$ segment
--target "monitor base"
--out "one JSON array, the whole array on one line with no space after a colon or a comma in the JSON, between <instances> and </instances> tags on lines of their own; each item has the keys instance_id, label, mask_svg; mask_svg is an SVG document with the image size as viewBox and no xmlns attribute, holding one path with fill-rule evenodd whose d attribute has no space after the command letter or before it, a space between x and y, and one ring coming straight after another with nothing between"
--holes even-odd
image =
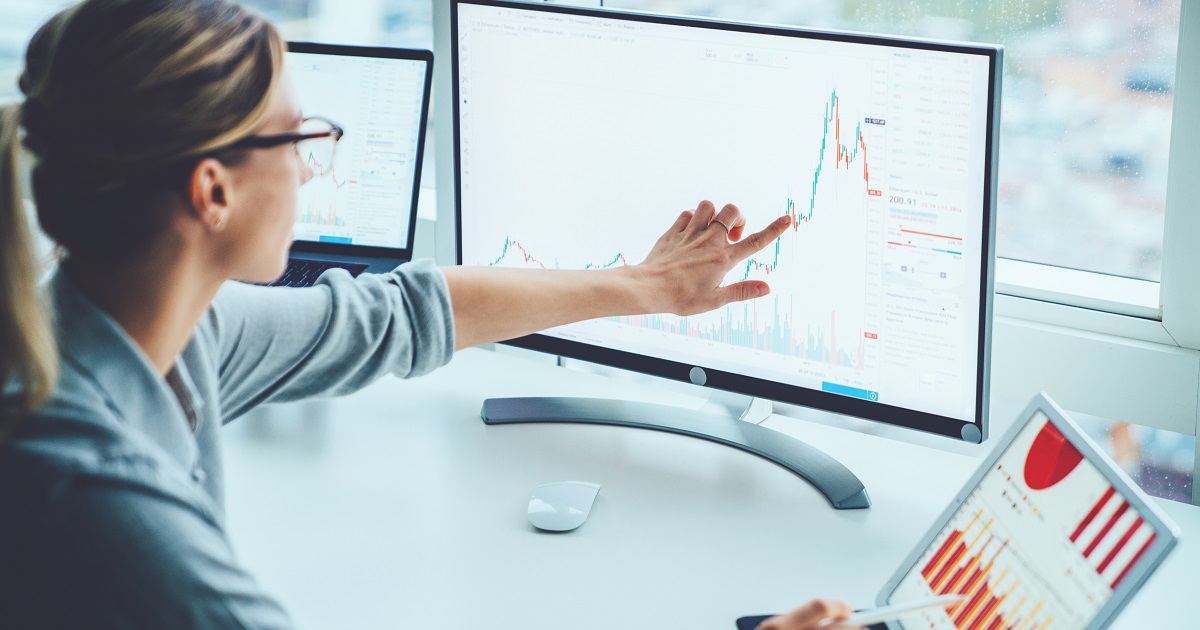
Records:
<instances>
[{"instance_id":1,"label":"monitor base","mask_svg":"<svg viewBox=\"0 0 1200 630\"><path fill-rule=\"evenodd\" d=\"M866 489L858 478L842 464L824 452L800 441L767 428L725 416L666 405L606 399L555 397L528 397L524 398L492 398L484 401L480 417L489 425L541 422L597 424L659 430L713 441L752 453L780 465L809 482L837 509L863 509L871 505Z\"/></svg>"}]
</instances>

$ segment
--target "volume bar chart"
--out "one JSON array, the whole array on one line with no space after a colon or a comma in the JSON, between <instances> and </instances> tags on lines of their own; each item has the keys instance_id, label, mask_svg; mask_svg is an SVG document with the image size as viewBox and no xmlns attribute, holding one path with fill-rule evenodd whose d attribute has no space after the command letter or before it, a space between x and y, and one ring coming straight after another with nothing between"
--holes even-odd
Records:
<instances>
[{"instance_id":1,"label":"volume bar chart","mask_svg":"<svg viewBox=\"0 0 1200 630\"><path fill-rule=\"evenodd\" d=\"M327 204L322 208L315 207L315 204L309 204L302 207L297 215L297 221L304 224L326 226L345 226L346 223L339 215L338 205L334 204Z\"/></svg>"},{"instance_id":2,"label":"volume bar chart","mask_svg":"<svg viewBox=\"0 0 1200 630\"><path fill-rule=\"evenodd\" d=\"M878 334L852 327L850 343L839 335L837 311L829 314L828 325L809 323L799 327L795 314L795 298L789 296L784 314L780 298L774 298L771 310L760 313L760 301L728 307L715 313L697 317L658 315L611 317L609 321L654 331L673 334L710 342L725 344L861 370L866 364L866 341L877 339ZM504 244L496 258L488 262L488 266L519 265L548 269L564 269L557 258L550 260L537 256L520 240L505 238ZM565 268L605 269L629 264L623 253L618 253L601 261L572 265Z\"/></svg>"},{"instance_id":3,"label":"volume bar chart","mask_svg":"<svg viewBox=\"0 0 1200 630\"><path fill-rule=\"evenodd\" d=\"M865 363L865 340L873 334L855 330L852 335L853 342L847 343L839 338L836 312L830 314L828 328L807 324L802 331L794 324L795 317L790 314L793 300L789 298L789 315L782 314L780 300L775 298L770 314L759 314L759 302L726 307L715 316L685 317L658 315L608 318L612 321L660 332L681 335L705 341L727 344L851 368L860 369Z\"/></svg>"}]
</instances>

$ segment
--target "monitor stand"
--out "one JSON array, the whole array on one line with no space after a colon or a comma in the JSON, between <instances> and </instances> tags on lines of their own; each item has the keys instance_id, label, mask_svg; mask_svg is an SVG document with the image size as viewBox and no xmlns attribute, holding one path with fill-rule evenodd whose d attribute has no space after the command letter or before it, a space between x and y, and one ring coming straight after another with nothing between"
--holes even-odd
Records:
<instances>
[{"instance_id":1,"label":"monitor stand","mask_svg":"<svg viewBox=\"0 0 1200 630\"><path fill-rule=\"evenodd\" d=\"M704 404L700 407L700 411L722 415L761 426L773 413L773 402L768 399L755 397L713 389L709 389L710 395Z\"/></svg>"},{"instance_id":2,"label":"monitor stand","mask_svg":"<svg viewBox=\"0 0 1200 630\"><path fill-rule=\"evenodd\" d=\"M658 430L710 440L752 453L784 467L812 484L836 509L858 509L870 507L870 500L863 484L851 471L827 454L803 442L757 424L771 414L770 401L715 390L712 397L700 411L667 405L595 398L548 397L494 398L485 400L481 413L483 421L490 425L544 422L612 425Z\"/></svg>"}]
</instances>

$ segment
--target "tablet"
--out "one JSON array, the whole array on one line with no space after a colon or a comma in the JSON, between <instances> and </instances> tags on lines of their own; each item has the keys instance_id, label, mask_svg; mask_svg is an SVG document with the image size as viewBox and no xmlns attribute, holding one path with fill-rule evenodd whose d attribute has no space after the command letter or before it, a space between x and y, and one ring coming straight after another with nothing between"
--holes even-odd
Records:
<instances>
[{"instance_id":1,"label":"tablet","mask_svg":"<svg viewBox=\"0 0 1200 630\"><path fill-rule=\"evenodd\" d=\"M1017 422L881 590L876 603L883 606L955 593L967 595L967 600L946 610L926 610L887 624L890 630L970 630L1105 629L1176 544L1179 530L1117 466L1043 393L1032 400Z\"/></svg>"}]
</instances>

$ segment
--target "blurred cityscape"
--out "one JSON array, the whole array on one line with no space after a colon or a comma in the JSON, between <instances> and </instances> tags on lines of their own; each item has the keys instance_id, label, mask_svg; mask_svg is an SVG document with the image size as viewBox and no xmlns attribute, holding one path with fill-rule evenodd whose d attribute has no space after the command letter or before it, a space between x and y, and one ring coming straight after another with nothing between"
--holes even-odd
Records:
<instances>
[{"instance_id":1,"label":"blurred cityscape","mask_svg":"<svg viewBox=\"0 0 1200 630\"><path fill-rule=\"evenodd\" d=\"M997 242L999 256L1157 282L1160 276L1166 186L1181 0L605 0L606 6L664 13L1004 44L1005 53ZM289 39L433 48L432 0L246 0L277 23ZM1151 492L1184 500L1190 498L1191 472L1195 439L1101 420L1091 428ZM0 11L0 101L17 97L16 82L27 41L39 24L68 3L60 0L5 0Z\"/></svg>"}]
</instances>

